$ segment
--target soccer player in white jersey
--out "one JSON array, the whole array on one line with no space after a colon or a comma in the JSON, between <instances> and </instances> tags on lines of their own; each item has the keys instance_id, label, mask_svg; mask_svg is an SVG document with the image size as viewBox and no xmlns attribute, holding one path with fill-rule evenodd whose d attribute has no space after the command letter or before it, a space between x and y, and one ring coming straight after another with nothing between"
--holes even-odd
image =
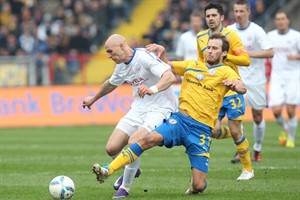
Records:
<instances>
[{"instance_id":1,"label":"soccer player in white jersey","mask_svg":"<svg viewBox=\"0 0 300 200\"><path fill-rule=\"evenodd\" d=\"M300 33L293 29L289 28L289 18L286 12L278 11L275 15L275 23L276 29L268 33L268 35L273 45L274 51L274 57L272 60L272 67L270 83L270 95L269 104L272 108L275 120L281 127L283 131L279 138L279 143L289 148L294 148L295 144L295 138L298 121L296 114L296 108L300 103ZM285 104L288 116L287 123L282 115L282 111Z\"/></svg>"},{"instance_id":2,"label":"soccer player in white jersey","mask_svg":"<svg viewBox=\"0 0 300 200\"><path fill-rule=\"evenodd\" d=\"M192 28L181 35L178 41L176 50L175 55L176 53L177 60L197 60L198 58L197 45L197 33L201 31L203 26L203 18L198 10L193 10L193 11L190 15L190 27Z\"/></svg>"},{"instance_id":3,"label":"soccer player in white jersey","mask_svg":"<svg viewBox=\"0 0 300 200\"><path fill-rule=\"evenodd\" d=\"M265 71L264 58L272 58L274 54L272 47L272 45L269 40L265 31L260 26L253 22L249 21L250 13L250 6L247 0L237 0L234 4L234 15L236 23L228 26L228 28L235 30L238 34L241 39L244 46L250 58L250 63L251 63L249 67L239 67L239 72L246 86L248 92L244 95L246 99L248 104L252 109L253 126L254 140L254 150L253 154L252 161L261 161L261 154L262 144L265 133L265 122L263 118L263 108L267 107L266 90L266 78ZM237 155L232 161L232 163L239 162L239 158Z\"/></svg>"},{"instance_id":4,"label":"soccer player in white jersey","mask_svg":"<svg viewBox=\"0 0 300 200\"><path fill-rule=\"evenodd\" d=\"M119 86L126 82L132 86L133 92L134 100L128 113L120 120L109 139L106 145L106 150L109 156L115 158L127 144L131 144L142 139L157 127L162 124L164 120L170 117L171 113L175 111L176 103L176 99L170 86L177 80L171 71L170 67L153 54L151 54L144 49L133 49L128 46L124 37L117 34L112 34L107 40L105 44L105 49L109 57L117 64L111 77L103 83L98 92L94 97L90 96L85 98L82 105L89 108L93 105L92 104L105 95L111 92ZM140 161L139 160L130 164L125 167L124 175L117 180L114 187L117 191L112 198L124 198L128 197L131 184L132 184L134 177L139 175L139 167Z\"/></svg>"}]
</instances>

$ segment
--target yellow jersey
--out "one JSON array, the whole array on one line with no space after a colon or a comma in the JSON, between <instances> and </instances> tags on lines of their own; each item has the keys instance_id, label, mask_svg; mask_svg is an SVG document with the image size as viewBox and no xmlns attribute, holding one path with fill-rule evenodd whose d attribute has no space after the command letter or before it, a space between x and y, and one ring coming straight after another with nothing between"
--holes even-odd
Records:
<instances>
[{"instance_id":1,"label":"yellow jersey","mask_svg":"<svg viewBox=\"0 0 300 200\"><path fill-rule=\"evenodd\" d=\"M218 118L218 114L221 107L224 95L230 90L223 84L222 80L229 79L227 80L240 79L239 75L235 71L229 67L222 64L214 66L209 66L201 62L193 60L189 60L187 61L176 61L172 62L175 73L183 77L179 98L179 108L186 111L192 118L212 128L213 128Z\"/></svg>"},{"instance_id":2,"label":"yellow jersey","mask_svg":"<svg viewBox=\"0 0 300 200\"><path fill-rule=\"evenodd\" d=\"M222 27L220 31L228 40L229 42L229 51L227 57L227 59L223 60L224 65L230 66L237 74L239 74L238 70L238 66L249 66L250 64L250 58L246 51L242 42L236 31L223 27ZM202 31L197 34L198 59L198 61L206 63L206 51L209 38L209 37L211 33L210 28L206 30ZM228 94L224 96L229 96L237 93L234 93L236 92L230 90Z\"/></svg>"}]
</instances>

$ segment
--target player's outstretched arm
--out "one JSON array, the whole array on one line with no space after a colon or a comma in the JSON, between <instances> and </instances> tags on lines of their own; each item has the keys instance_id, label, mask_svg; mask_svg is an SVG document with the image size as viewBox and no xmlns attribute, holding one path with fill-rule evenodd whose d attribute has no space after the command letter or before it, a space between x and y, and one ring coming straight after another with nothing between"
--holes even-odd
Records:
<instances>
[{"instance_id":1,"label":"player's outstretched arm","mask_svg":"<svg viewBox=\"0 0 300 200\"><path fill-rule=\"evenodd\" d=\"M109 83L109 79L105 81L101 86L98 92L95 96L89 96L84 98L86 99L84 99L82 104L83 108L88 107L90 110L90 108L93 104L95 102L102 97L111 92L119 86L116 86Z\"/></svg>"},{"instance_id":2,"label":"player's outstretched arm","mask_svg":"<svg viewBox=\"0 0 300 200\"><path fill-rule=\"evenodd\" d=\"M230 89L240 94L244 94L248 91L247 90L244 84L241 80L237 79L231 80L233 81L229 80L225 79L227 80L223 80L224 85L228 87Z\"/></svg>"}]
</instances>

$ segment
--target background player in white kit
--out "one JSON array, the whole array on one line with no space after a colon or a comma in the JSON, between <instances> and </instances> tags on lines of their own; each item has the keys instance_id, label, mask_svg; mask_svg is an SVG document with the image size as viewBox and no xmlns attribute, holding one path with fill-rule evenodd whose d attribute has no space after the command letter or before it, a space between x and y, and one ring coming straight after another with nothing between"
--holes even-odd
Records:
<instances>
[{"instance_id":1,"label":"background player in white kit","mask_svg":"<svg viewBox=\"0 0 300 200\"><path fill-rule=\"evenodd\" d=\"M190 27L191 29L183 33L179 38L177 45L175 55L176 53L177 60L197 60L198 58L197 43L197 33L201 31L204 23L203 18L198 10L193 10L191 14L190 15Z\"/></svg>"},{"instance_id":2,"label":"background player in white kit","mask_svg":"<svg viewBox=\"0 0 300 200\"><path fill-rule=\"evenodd\" d=\"M143 138L151 132L166 119L169 118L170 114L175 111L176 102L175 97L171 88L169 88L176 80L168 65L163 62L153 54L151 54L144 49L133 49L128 46L124 37L117 34L112 34L107 40L105 44L105 48L108 55L113 61L117 63L113 75L103 83L98 92L94 97L86 97L83 102L83 107L91 108L92 104L105 95L111 92L125 82L131 85L133 89L134 100L128 113L120 120L109 139L106 145L106 150L109 156L114 158L127 144L131 144ZM139 167L140 161L139 160L130 164L125 167L124 175L120 185L116 186L117 191L113 198L124 198L128 196L131 185ZM148 95L140 95L142 93Z\"/></svg>"},{"instance_id":3,"label":"background player in white kit","mask_svg":"<svg viewBox=\"0 0 300 200\"><path fill-rule=\"evenodd\" d=\"M300 33L293 29L289 28L290 21L286 12L278 11L275 15L275 23L276 29L268 33L268 35L274 47L274 57L272 60L272 67L270 83L270 99L269 104L272 108L276 122L280 125L283 131L279 138L279 143L289 148L293 148L295 145L295 138L298 121L296 114L296 108L300 101ZM282 115L282 110L284 105L286 105L288 116L287 123ZM286 141L286 133L287 134L287 140Z\"/></svg>"},{"instance_id":4,"label":"background player in white kit","mask_svg":"<svg viewBox=\"0 0 300 200\"><path fill-rule=\"evenodd\" d=\"M250 58L251 62L249 67L239 67L239 72L245 84L248 92L244 95L246 99L248 104L252 109L253 126L254 140L254 150L253 154L252 161L261 161L261 154L262 144L265 132L265 122L263 118L263 108L267 107L266 90L266 81L264 58L272 58L274 54L272 47L272 45L269 40L266 33L260 26L253 22L249 21L250 13L250 6L247 0L237 0L234 5L234 15L236 23L228 26L228 28L235 30L238 34L241 39L244 46ZM232 161L234 163L239 161L239 157L235 157Z\"/></svg>"}]
</instances>

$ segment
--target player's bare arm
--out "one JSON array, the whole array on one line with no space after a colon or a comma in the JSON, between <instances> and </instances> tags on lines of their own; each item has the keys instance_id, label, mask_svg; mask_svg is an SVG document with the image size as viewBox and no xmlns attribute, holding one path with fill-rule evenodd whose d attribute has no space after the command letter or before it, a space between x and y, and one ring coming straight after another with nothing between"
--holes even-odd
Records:
<instances>
[{"instance_id":1,"label":"player's bare arm","mask_svg":"<svg viewBox=\"0 0 300 200\"><path fill-rule=\"evenodd\" d=\"M241 80L237 79L231 80L233 81L229 80L225 79L227 80L224 80L222 81L224 85L228 87L230 89L240 94L245 94L247 92L246 88L244 84Z\"/></svg>"},{"instance_id":2,"label":"player's bare arm","mask_svg":"<svg viewBox=\"0 0 300 200\"><path fill-rule=\"evenodd\" d=\"M256 58L271 58L275 55L274 54L273 48L270 49L258 51L248 52L249 57Z\"/></svg>"},{"instance_id":3,"label":"player's bare arm","mask_svg":"<svg viewBox=\"0 0 300 200\"><path fill-rule=\"evenodd\" d=\"M288 55L287 58L289 60L300 60L300 54L295 54L297 55Z\"/></svg>"},{"instance_id":4,"label":"player's bare arm","mask_svg":"<svg viewBox=\"0 0 300 200\"><path fill-rule=\"evenodd\" d=\"M150 88L144 85L140 85L138 88L138 93L141 98L142 98L146 95L152 95L159 92L163 91L170 87L172 84L176 82L176 78L172 72L170 71L172 70L166 70L168 71L164 72L161 78L157 83L157 84L150 87Z\"/></svg>"},{"instance_id":5,"label":"player's bare arm","mask_svg":"<svg viewBox=\"0 0 300 200\"><path fill-rule=\"evenodd\" d=\"M111 92L118 87L109 83L109 80L106 80L102 85L99 90L97 94L94 96L89 96L84 98L86 99L84 99L82 104L83 108L88 107L90 110L90 108L94 102L95 102L102 97Z\"/></svg>"}]
</instances>

